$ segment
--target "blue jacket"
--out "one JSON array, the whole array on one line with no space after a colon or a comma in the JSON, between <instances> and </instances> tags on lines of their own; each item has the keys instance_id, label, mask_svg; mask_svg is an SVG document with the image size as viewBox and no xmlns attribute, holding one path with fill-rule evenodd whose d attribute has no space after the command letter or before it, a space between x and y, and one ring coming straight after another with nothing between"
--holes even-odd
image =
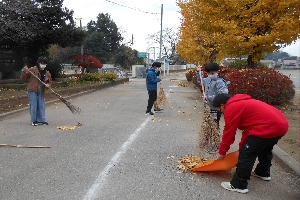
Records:
<instances>
[{"instance_id":1,"label":"blue jacket","mask_svg":"<svg viewBox=\"0 0 300 200\"><path fill-rule=\"evenodd\" d=\"M152 70L151 66L150 68L146 68L146 73L147 75L148 71ZM157 75L158 77L160 75L160 71L155 71L155 72Z\"/></svg>"},{"instance_id":2,"label":"blue jacket","mask_svg":"<svg viewBox=\"0 0 300 200\"><path fill-rule=\"evenodd\" d=\"M159 76L160 72L161 71L156 72L151 68L150 68L146 70L147 74L146 78L146 82L147 90L152 90L150 91L157 90L157 83L161 81L161 79L156 76Z\"/></svg>"}]
</instances>

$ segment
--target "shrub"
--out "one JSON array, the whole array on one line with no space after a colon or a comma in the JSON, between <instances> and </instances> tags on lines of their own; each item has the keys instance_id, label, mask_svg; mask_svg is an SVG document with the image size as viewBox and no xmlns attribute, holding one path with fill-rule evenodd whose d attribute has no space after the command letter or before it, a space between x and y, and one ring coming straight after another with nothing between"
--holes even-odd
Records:
<instances>
[{"instance_id":1,"label":"shrub","mask_svg":"<svg viewBox=\"0 0 300 200\"><path fill-rule=\"evenodd\" d=\"M117 79L117 75L113 72L109 72L104 74L94 73L86 73L79 76L80 77L73 76L65 79L69 85L73 85L74 86L83 84L100 83L114 81Z\"/></svg>"},{"instance_id":2,"label":"shrub","mask_svg":"<svg viewBox=\"0 0 300 200\"><path fill-rule=\"evenodd\" d=\"M113 81L117 80L117 75L113 72L108 72L104 74L103 73L102 77L104 80L105 81Z\"/></svg>"},{"instance_id":3,"label":"shrub","mask_svg":"<svg viewBox=\"0 0 300 200\"><path fill-rule=\"evenodd\" d=\"M187 81L190 81L188 82L192 81L194 75L195 77L196 75L196 73L197 69L195 68L191 69L188 69L186 72L186 77Z\"/></svg>"},{"instance_id":4,"label":"shrub","mask_svg":"<svg viewBox=\"0 0 300 200\"><path fill-rule=\"evenodd\" d=\"M225 67L220 69L220 75L224 77L225 79L230 81L230 84L228 86L229 92L231 95L238 94L248 94L254 98L265 102L272 105L281 105L290 102L293 98L295 94L293 83L290 78L274 70L270 69L261 68L247 69L239 69L241 70Z\"/></svg>"},{"instance_id":5,"label":"shrub","mask_svg":"<svg viewBox=\"0 0 300 200\"><path fill-rule=\"evenodd\" d=\"M85 81L98 82L102 82L103 80L103 78L101 74L97 73L86 73L81 76L81 80Z\"/></svg>"},{"instance_id":6,"label":"shrub","mask_svg":"<svg viewBox=\"0 0 300 200\"><path fill-rule=\"evenodd\" d=\"M65 79L69 86L70 85L74 85L78 84L79 81L80 83L80 78L77 77L77 76L74 76L66 78Z\"/></svg>"},{"instance_id":7,"label":"shrub","mask_svg":"<svg viewBox=\"0 0 300 200\"><path fill-rule=\"evenodd\" d=\"M248 67L248 65L247 60L236 60L232 62L228 65L228 67L238 69L247 69ZM268 69L267 65L263 63L259 62L258 66L259 65L262 68Z\"/></svg>"}]
</instances>

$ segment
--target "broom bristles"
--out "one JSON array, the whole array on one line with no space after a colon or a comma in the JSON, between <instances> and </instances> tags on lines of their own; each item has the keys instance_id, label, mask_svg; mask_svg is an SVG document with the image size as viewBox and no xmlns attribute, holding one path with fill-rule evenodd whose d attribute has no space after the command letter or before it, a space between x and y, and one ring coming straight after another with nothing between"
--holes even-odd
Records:
<instances>
[{"instance_id":1,"label":"broom bristles","mask_svg":"<svg viewBox=\"0 0 300 200\"><path fill-rule=\"evenodd\" d=\"M160 108L164 108L168 103L165 93L163 89L163 86L161 82L160 84L160 88L158 96L156 101L158 105Z\"/></svg>"},{"instance_id":2,"label":"broom bristles","mask_svg":"<svg viewBox=\"0 0 300 200\"><path fill-rule=\"evenodd\" d=\"M217 153L218 148L220 143L220 131L218 126L211 114L210 111L209 107L207 103L204 104L204 109L203 122L201 126L200 137L199 141L200 145L200 148L204 149L209 153Z\"/></svg>"},{"instance_id":3,"label":"broom bristles","mask_svg":"<svg viewBox=\"0 0 300 200\"><path fill-rule=\"evenodd\" d=\"M62 97L62 96L55 92L51 89L52 92L64 103L73 114L80 114L81 110L77 107L76 107Z\"/></svg>"}]
</instances>

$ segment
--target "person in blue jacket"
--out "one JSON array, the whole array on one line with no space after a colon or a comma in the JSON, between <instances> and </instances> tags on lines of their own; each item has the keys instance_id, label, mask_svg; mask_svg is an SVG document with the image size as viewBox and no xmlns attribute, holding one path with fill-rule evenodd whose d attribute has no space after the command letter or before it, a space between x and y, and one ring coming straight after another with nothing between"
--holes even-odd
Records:
<instances>
[{"instance_id":1,"label":"person in blue jacket","mask_svg":"<svg viewBox=\"0 0 300 200\"><path fill-rule=\"evenodd\" d=\"M161 81L161 79L157 77L160 75L160 71L159 68L161 67L161 63L159 62L155 62L151 65L153 66L145 72L147 72L146 79L146 84L148 92L149 97L148 102L146 113L147 114L152 115L154 114L151 110L155 101L156 101L157 97L157 83Z\"/></svg>"}]
</instances>

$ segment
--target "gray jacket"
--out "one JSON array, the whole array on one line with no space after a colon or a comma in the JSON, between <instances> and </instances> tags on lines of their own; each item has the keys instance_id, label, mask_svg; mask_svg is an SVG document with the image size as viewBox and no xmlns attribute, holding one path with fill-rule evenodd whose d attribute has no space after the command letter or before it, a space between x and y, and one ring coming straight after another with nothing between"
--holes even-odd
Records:
<instances>
[{"instance_id":1,"label":"gray jacket","mask_svg":"<svg viewBox=\"0 0 300 200\"><path fill-rule=\"evenodd\" d=\"M207 77L208 78L203 78L203 83L205 91L205 95L209 105L210 109L216 110L216 108L212 105L214 97L218 94L224 93L228 94L228 90L227 85L231 83L223 78L219 77L218 78L214 80ZM199 72L196 73L198 83L201 85L201 81Z\"/></svg>"}]
</instances>

